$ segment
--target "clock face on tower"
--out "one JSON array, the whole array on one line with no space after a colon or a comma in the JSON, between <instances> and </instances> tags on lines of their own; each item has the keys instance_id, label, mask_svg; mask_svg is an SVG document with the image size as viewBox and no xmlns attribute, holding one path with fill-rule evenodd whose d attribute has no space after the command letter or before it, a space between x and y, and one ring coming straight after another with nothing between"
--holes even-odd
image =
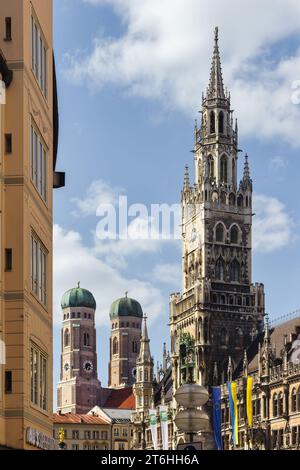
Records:
<instances>
[{"instance_id":1,"label":"clock face on tower","mask_svg":"<svg viewBox=\"0 0 300 470\"><path fill-rule=\"evenodd\" d=\"M93 363L90 361L85 361L83 364L83 368L85 372L91 373L93 370Z\"/></svg>"},{"instance_id":2,"label":"clock face on tower","mask_svg":"<svg viewBox=\"0 0 300 470\"><path fill-rule=\"evenodd\" d=\"M65 373L66 372L68 372L70 368L70 367L69 363L65 363L64 366Z\"/></svg>"},{"instance_id":3,"label":"clock face on tower","mask_svg":"<svg viewBox=\"0 0 300 470\"><path fill-rule=\"evenodd\" d=\"M132 375L135 380L136 378L137 371L135 366L132 370Z\"/></svg>"}]
</instances>

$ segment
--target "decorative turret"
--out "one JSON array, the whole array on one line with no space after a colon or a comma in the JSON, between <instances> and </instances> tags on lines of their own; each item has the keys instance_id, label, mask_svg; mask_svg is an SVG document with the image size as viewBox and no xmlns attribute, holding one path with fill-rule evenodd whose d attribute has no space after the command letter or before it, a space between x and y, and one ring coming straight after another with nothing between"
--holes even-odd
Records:
<instances>
[{"instance_id":1,"label":"decorative turret","mask_svg":"<svg viewBox=\"0 0 300 470\"><path fill-rule=\"evenodd\" d=\"M151 362L150 344L150 340L148 336L147 323L147 317L148 316L144 315L144 319L143 330L141 339L140 344L140 350L137 362L137 364L142 364L146 363Z\"/></svg>"},{"instance_id":2,"label":"decorative turret","mask_svg":"<svg viewBox=\"0 0 300 470\"><path fill-rule=\"evenodd\" d=\"M184 184L183 191L186 192L190 191L190 183L189 172L189 168L187 164L185 167L184 182Z\"/></svg>"},{"instance_id":3,"label":"decorative turret","mask_svg":"<svg viewBox=\"0 0 300 470\"><path fill-rule=\"evenodd\" d=\"M241 189L245 190L244 191L248 190L252 191L252 180L250 176L250 172L248 159L248 155L247 154L245 155L244 166L243 177L241 183Z\"/></svg>"},{"instance_id":4,"label":"decorative turret","mask_svg":"<svg viewBox=\"0 0 300 470\"><path fill-rule=\"evenodd\" d=\"M140 345L140 352L136 364L137 375L136 378L136 382L133 387L134 393L136 397L136 410L144 411L150 407L153 393L153 359L151 355L150 348L150 340L148 336L147 323L147 318L145 314L143 325L143 330Z\"/></svg>"},{"instance_id":5,"label":"decorative turret","mask_svg":"<svg viewBox=\"0 0 300 470\"><path fill-rule=\"evenodd\" d=\"M216 27L215 30L214 47L212 63L209 83L207 91L207 99L225 99L225 95L224 90L222 74L220 56L218 42L218 27Z\"/></svg>"}]
</instances>

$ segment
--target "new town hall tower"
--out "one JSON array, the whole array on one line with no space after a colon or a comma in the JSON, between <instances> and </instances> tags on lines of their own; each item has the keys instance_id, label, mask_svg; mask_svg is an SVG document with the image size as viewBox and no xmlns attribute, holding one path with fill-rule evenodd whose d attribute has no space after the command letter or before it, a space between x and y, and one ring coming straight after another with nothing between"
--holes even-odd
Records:
<instances>
[{"instance_id":1,"label":"new town hall tower","mask_svg":"<svg viewBox=\"0 0 300 470\"><path fill-rule=\"evenodd\" d=\"M218 43L218 30L216 27L213 57L209 85L202 99L202 118L200 128L196 124L195 129L194 155L195 161L195 184L191 185L187 166L185 173L182 197L183 293L171 294L170 311L172 362L174 391L185 381L192 380L207 385L217 384L226 379L229 355L235 365L242 359L244 350L253 340L262 327L264 314L264 288L262 284L252 284L251 247L252 215L252 183L249 170L248 157L245 156L242 180L238 183L237 176L238 157L239 151L237 122L233 123L233 112L231 108L230 94L224 91Z\"/></svg>"}]
</instances>

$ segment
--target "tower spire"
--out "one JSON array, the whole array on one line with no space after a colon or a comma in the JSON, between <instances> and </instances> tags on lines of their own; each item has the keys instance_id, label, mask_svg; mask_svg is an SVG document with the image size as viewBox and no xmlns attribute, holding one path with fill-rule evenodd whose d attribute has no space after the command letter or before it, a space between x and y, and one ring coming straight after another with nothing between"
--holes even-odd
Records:
<instances>
[{"instance_id":1,"label":"tower spire","mask_svg":"<svg viewBox=\"0 0 300 470\"><path fill-rule=\"evenodd\" d=\"M144 363L146 361L151 361L150 342L150 340L148 336L147 323L147 317L145 313L144 317L144 321L142 334L140 347L140 351L139 355L138 362Z\"/></svg>"},{"instance_id":2,"label":"tower spire","mask_svg":"<svg viewBox=\"0 0 300 470\"><path fill-rule=\"evenodd\" d=\"M219 39L218 34L218 28L216 26L214 36L214 46L212 62L210 77L210 79L207 91L207 99L225 99L225 95L222 74L221 63L219 50L218 39Z\"/></svg>"},{"instance_id":3,"label":"tower spire","mask_svg":"<svg viewBox=\"0 0 300 470\"><path fill-rule=\"evenodd\" d=\"M184 183L184 191L189 191L190 189L190 182L189 173L189 169L188 165L185 166Z\"/></svg>"},{"instance_id":4,"label":"tower spire","mask_svg":"<svg viewBox=\"0 0 300 470\"><path fill-rule=\"evenodd\" d=\"M250 176L250 172L248 159L248 155L247 154L245 155L244 168L243 177L244 181L249 181L251 180Z\"/></svg>"}]
</instances>

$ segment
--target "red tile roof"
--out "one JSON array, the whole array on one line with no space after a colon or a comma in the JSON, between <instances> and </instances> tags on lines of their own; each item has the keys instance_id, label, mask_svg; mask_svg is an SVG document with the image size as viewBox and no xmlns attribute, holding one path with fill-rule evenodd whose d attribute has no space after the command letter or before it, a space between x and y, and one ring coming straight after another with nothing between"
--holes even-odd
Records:
<instances>
[{"instance_id":1,"label":"red tile roof","mask_svg":"<svg viewBox=\"0 0 300 470\"><path fill-rule=\"evenodd\" d=\"M128 388L118 389L112 389L106 401L103 406L105 408L129 409L135 409L135 399L134 395L132 391L132 387L126 387Z\"/></svg>"},{"instance_id":2,"label":"red tile roof","mask_svg":"<svg viewBox=\"0 0 300 470\"><path fill-rule=\"evenodd\" d=\"M92 425L96 424L100 425L101 424L110 424L109 420L102 417L84 414L78 414L68 413L66 414L54 414L53 417L54 424L81 424L79 423L86 424L92 424Z\"/></svg>"}]
</instances>

